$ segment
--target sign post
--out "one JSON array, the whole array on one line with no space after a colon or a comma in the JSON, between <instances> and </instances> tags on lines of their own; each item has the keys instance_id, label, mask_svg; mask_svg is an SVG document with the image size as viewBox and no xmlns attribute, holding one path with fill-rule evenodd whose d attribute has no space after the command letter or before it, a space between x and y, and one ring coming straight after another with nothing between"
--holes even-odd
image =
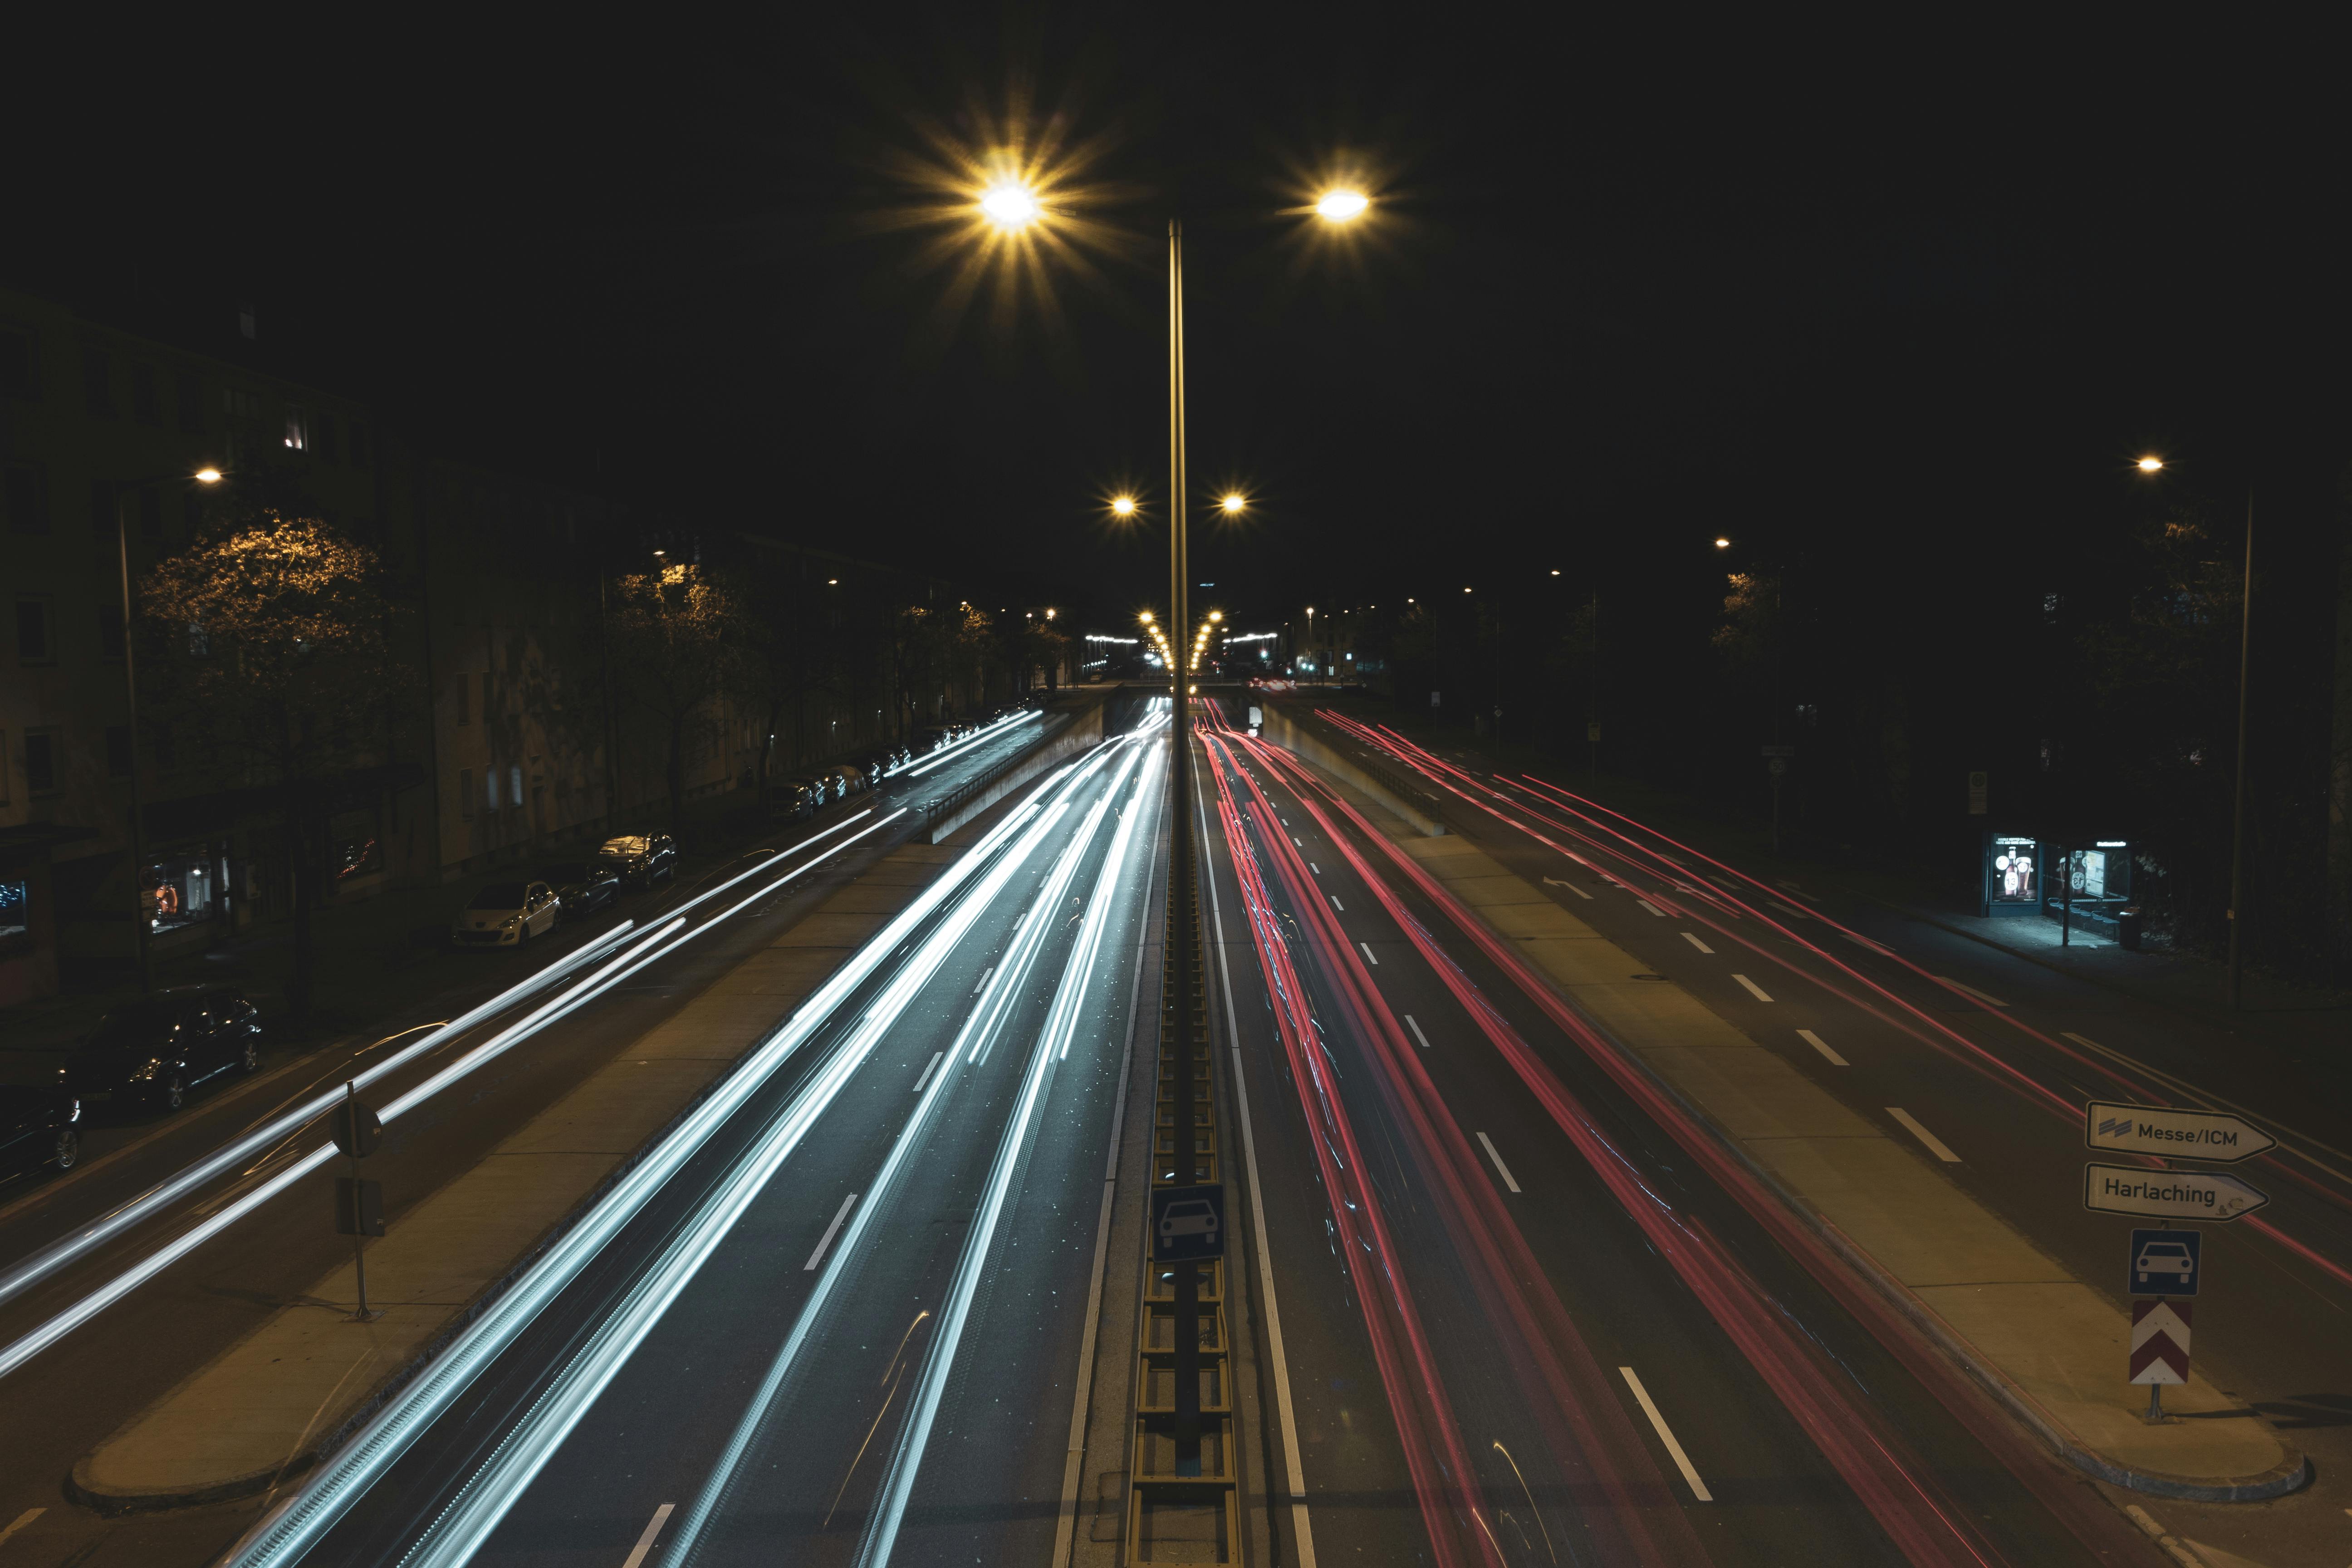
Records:
<instances>
[{"instance_id":1,"label":"sign post","mask_svg":"<svg viewBox=\"0 0 2352 1568\"><path fill-rule=\"evenodd\" d=\"M1782 782L1789 770L1789 760L1796 754L1795 745L1775 743L1761 746L1761 754L1766 758L1772 791L1771 842L1773 852L1777 855L1780 850L1780 826Z\"/></svg>"},{"instance_id":2,"label":"sign post","mask_svg":"<svg viewBox=\"0 0 2352 1568\"><path fill-rule=\"evenodd\" d=\"M356 1100L355 1082L346 1081L346 1099L329 1114L335 1147L350 1158L352 1174L337 1182L337 1230L353 1237L358 1309L352 1321L365 1322L381 1314L369 1310L365 1290L363 1237L384 1235L380 1183L358 1177L358 1161L375 1151L382 1139L382 1124L374 1110Z\"/></svg>"}]
</instances>

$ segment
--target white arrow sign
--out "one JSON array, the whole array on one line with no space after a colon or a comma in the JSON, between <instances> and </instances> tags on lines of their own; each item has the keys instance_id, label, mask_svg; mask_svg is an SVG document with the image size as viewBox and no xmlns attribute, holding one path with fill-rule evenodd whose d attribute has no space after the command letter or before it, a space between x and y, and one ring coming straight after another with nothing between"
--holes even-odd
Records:
<instances>
[{"instance_id":1,"label":"white arrow sign","mask_svg":"<svg viewBox=\"0 0 2352 1568\"><path fill-rule=\"evenodd\" d=\"M2160 1170L2093 1163L2085 1166L2084 1206L2094 1211L2157 1217L2229 1221L2266 1205L2270 1196L2239 1178L2226 1173L2200 1171Z\"/></svg>"},{"instance_id":2,"label":"white arrow sign","mask_svg":"<svg viewBox=\"0 0 2352 1568\"><path fill-rule=\"evenodd\" d=\"M2238 1117L2220 1113L2124 1103L2093 1101L2086 1107L2085 1142L2092 1149L2232 1163L2275 1148L2277 1141Z\"/></svg>"}]
</instances>

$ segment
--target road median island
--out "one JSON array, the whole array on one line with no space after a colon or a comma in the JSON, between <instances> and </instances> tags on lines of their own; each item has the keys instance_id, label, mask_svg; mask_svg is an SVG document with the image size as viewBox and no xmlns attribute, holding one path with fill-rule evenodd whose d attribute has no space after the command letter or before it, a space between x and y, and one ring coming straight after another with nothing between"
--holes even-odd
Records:
<instances>
[{"instance_id":1,"label":"road median island","mask_svg":"<svg viewBox=\"0 0 2352 1568\"><path fill-rule=\"evenodd\" d=\"M427 1363L582 1215L786 1016L962 851L911 842L891 851L520 1129L485 1158L401 1215L366 1252L370 1304L383 1315L364 1324L350 1321L357 1300L352 1266L341 1266L76 1462L65 1488L76 1500L107 1514L183 1507L258 1495L313 1466ZM314 1206L322 1225L329 1211L323 1190Z\"/></svg>"},{"instance_id":2,"label":"road median island","mask_svg":"<svg viewBox=\"0 0 2352 1568\"><path fill-rule=\"evenodd\" d=\"M2139 1418L2146 1398L2125 1381L2130 1317L1902 1144L1736 1029L1681 986L1659 977L1463 837L1427 837L1369 811L1367 819L1532 966L1932 1342L2047 1445L2080 1469L2108 1482L2157 1495L2202 1501L2250 1501L2291 1492L2309 1477L2308 1460L2255 1419L2199 1373L2166 1395L2174 1420L2151 1427ZM1363 792L1344 791L1362 811Z\"/></svg>"}]
</instances>

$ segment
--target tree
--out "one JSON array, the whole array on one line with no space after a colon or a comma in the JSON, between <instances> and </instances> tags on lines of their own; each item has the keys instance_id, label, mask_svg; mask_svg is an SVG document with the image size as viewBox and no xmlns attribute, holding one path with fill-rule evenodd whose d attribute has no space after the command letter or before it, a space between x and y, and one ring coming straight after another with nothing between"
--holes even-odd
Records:
<instances>
[{"instance_id":1,"label":"tree","mask_svg":"<svg viewBox=\"0 0 2352 1568\"><path fill-rule=\"evenodd\" d=\"M661 720L667 738L667 778L671 831L677 832L681 822L687 752L694 724L730 678L743 642L741 598L731 581L698 564L674 563L653 573L617 578L609 619L613 666L622 690Z\"/></svg>"},{"instance_id":2,"label":"tree","mask_svg":"<svg viewBox=\"0 0 2352 1568\"><path fill-rule=\"evenodd\" d=\"M309 1016L314 969L310 919L324 876L324 836L341 775L383 754L400 681L377 556L325 522L306 515L283 482L263 478L233 493L189 549L160 563L140 584L142 657L157 687L156 713L190 715L205 752L219 752L273 801L293 872L294 971L288 1001L298 1023ZM173 719L157 721L167 739Z\"/></svg>"}]
</instances>

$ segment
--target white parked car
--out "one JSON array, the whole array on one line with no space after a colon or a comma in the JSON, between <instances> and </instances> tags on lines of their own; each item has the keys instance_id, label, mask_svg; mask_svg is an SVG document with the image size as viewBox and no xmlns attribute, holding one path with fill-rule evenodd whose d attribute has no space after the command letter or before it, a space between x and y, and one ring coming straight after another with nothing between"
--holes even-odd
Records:
<instances>
[{"instance_id":1,"label":"white parked car","mask_svg":"<svg viewBox=\"0 0 2352 1568\"><path fill-rule=\"evenodd\" d=\"M553 928L561 910L561 900L546 882L494 882L482 888L457 916L452 931L453 942L459 946L519 945Z\"/></svg>"}]
</instances>

